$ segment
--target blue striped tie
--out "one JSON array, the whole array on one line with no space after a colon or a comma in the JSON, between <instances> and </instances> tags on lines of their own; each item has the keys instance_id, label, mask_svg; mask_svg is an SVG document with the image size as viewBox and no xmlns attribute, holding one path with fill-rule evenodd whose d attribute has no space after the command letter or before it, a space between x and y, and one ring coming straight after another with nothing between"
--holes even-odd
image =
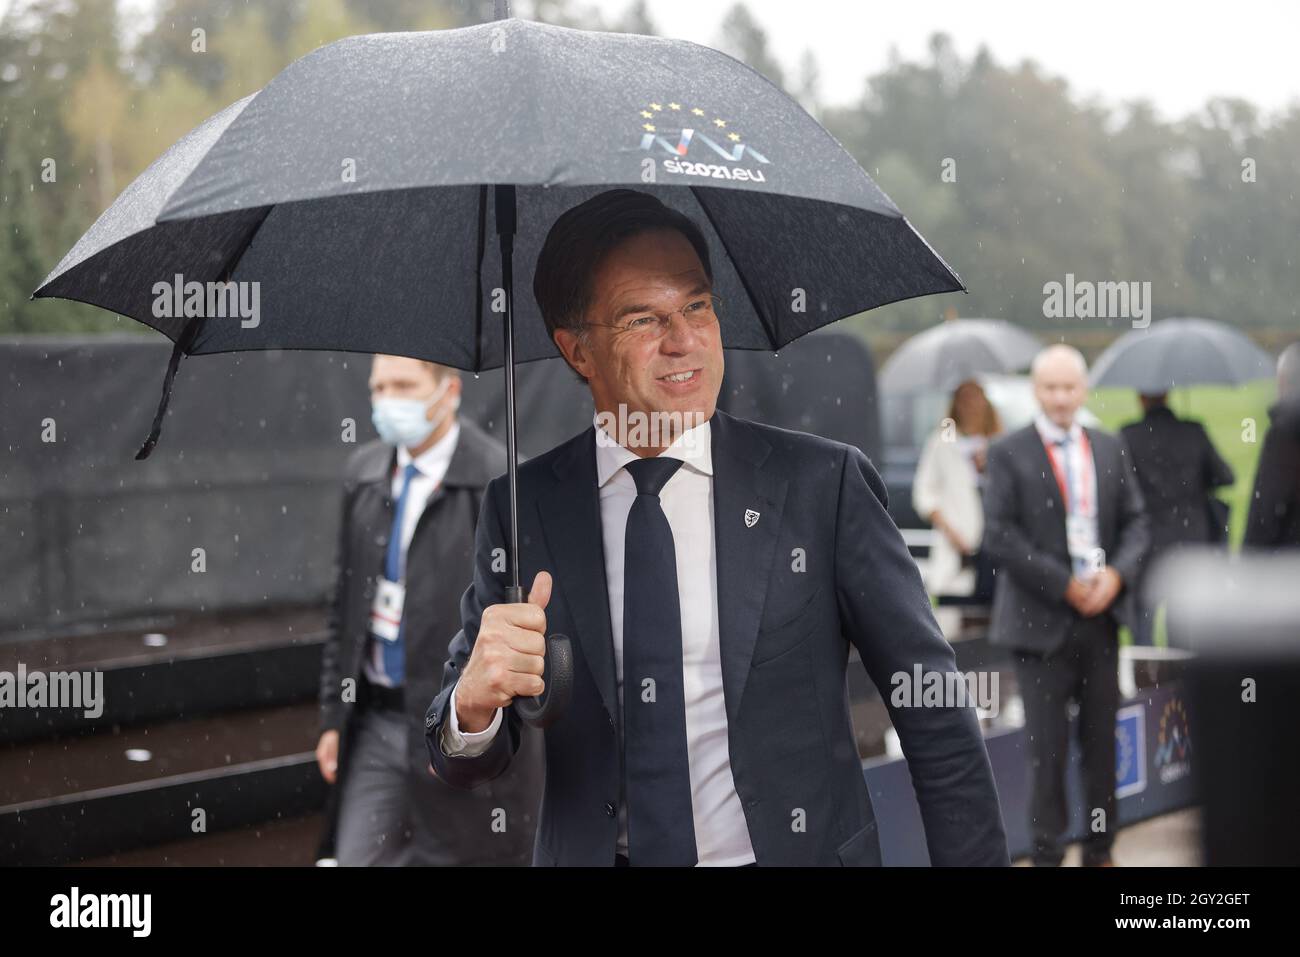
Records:
<instances>
[{"instance_id":1,"label":"blue striped tie","mask_svg":"<svg viewBox=\"0 0 1300 957\"><path fill-rule=\"evenodd\" d=\"M390 581L397 582L402 580L402 532L404 515L412 478L420 472L413 461L404 469L402 487L395 509L385 557L384 576ZM384 671L396 687L404 684L404 657L403 632L405 615L403 614L396 641L383 641L383 659Z\"/></svg>"}]
</instances>

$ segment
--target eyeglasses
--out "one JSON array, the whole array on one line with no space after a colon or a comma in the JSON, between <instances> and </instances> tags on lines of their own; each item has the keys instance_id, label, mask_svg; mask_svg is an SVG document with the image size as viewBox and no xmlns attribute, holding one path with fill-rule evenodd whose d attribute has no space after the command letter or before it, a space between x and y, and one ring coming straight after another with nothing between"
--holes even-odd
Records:
<instances>
[{"instance_id":1,"label":"eyeglasses","mask_svg":"<svg viewBox=\"0 0 1300 957\"><path fill-rule=\"evenodd\" d=\"M698 330L704 329L718 322L721 297L710 294L696 298L679 309L668 312L647 312L631 314L614 323L588 322L583 326L602 326L610 328L618 335L634 335L637 339L656 340L668 333L673 315L680 315L690 328Z\"/></svg>"}]
</instances>

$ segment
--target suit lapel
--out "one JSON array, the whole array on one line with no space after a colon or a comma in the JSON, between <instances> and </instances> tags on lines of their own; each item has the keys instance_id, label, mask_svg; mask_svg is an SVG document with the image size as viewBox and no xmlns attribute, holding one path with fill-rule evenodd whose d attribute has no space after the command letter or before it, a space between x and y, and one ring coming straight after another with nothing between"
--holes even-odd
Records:
<instances>
[{"instance_id":1,"label":"suit lapel","mask_svg":"<svg viewBox=\"0 0 1300 957\"><path fill-rule=\"evenodd\" d=\"M712 444L716 578L724 693L729 721L736 722L757 639L786 496L788 481L771 468L762 468L772 452L771 446L746 423L716 411L710 426ZM746 522L747 513L758 513L751 526Z\"/></svg>"},{"instance_id":2,"label":"suit lapel","mask_svg":"<svg viewBox=\"0 0 1300 957\"><path fill-rule=\"evenodd\" d=\"M1067 512L1066 504L1061 494L1060 486L1057 481L1055 469L1045 441L1035 425L1031 424L1027 428L1027 439L1033 447L1029 452L1038 471L1045 490L1058 509L1063 535Z\"/></svg>"},{"instance_id":3,"label":"suit lapel","mask_svg":"<svg viewBox=\"0 0 1300 957\"><path fill-rule=\"evenodd\" d=\"M1111 460L1110 451L1105 442L1098 443L1096 433L1090 429L1084 429L1087 434L1094 472L1099 544L1104 537L1106 529L1110 527L1110 511L1116 504L1116 497L1113 493L1109 483L1116 477L1116 463Z\"/></svg>"},{"instance_id":4,"label":"suit lapel","mask_svg":"<svg viewBox=\"0 0 1300 957\"><path fill-rule=\"evenodd\" d=\"M618 717L616 684L598 488L596 482L594 426L571 441L569 449L554 462L555 482L538 497L537 506L550 554L556 564L553 572L555 587L565 594L565 605L571 613L576 635L569 636L579 642L605 707L612 718Z\"/></svg>"},{"instance_id":5,"label":"suit lapel","mask_svg":"<svg viewBox=\"0 0 1300 957\"><path fill-rule=\"evenodd\" d=\"M365 530L360 540L365 553L356 557L355 567L365 570L367 574L378 576L383 573L388 536L391 532L394 504L391 498L391 480L395 466L396 450L388 446L377 446L364 462L357 476L357 495L375 496L378 501L378 510L383 519L379 527Z\"/></svg>"},{"instance_id":6,"label":"suit lapel","mask_svg":"<svg viewBox=\"0 0 1300 957\"><path fill-rule=\"evenodd\" d=\"M475 427L467 421L461 421L459 435L444 475L436 488L426 501L413 533L412 544L421 538L426 517L433 513L435 505L448 495L448 489L466 487L483 489L493 477L476 447L476 440L470 433ZM397 468L395 461L390 461L390 470Z\"/></svg>"}]
</instances>

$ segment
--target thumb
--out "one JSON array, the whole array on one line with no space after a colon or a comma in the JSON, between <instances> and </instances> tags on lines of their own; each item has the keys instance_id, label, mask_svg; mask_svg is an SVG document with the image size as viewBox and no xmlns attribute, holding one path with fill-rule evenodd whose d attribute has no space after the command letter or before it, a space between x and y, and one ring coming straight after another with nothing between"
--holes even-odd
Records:
<instances>
[{"instance_id":1,"label":"thumb","mask_svg":"<svg viewBox=\"0 0 1300 957\"><path fill-rule=\"evenodd\" d=\"M536 575L528 596L528 602L544 610L549 602L552 590L552 579L549 573L545 571L539 571Z\"/></svg>"}]
</instances>

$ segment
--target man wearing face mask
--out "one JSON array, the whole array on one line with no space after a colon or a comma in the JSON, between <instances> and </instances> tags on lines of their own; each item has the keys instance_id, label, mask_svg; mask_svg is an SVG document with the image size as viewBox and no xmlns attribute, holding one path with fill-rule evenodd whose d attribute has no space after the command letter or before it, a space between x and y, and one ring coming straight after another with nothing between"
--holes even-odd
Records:
<instances>
[{"instance_id":1,"label":"man wearing face mask","mask_svg":"<svg viewBox=\"0 0 1300 957\"><path fill-rule=\"evenodd\" d=\"M323 777L334 786L331 811L334 853L339 865L529 864L541 781L540 750L534 743L524 764L486 789L470 793L449 787L431 775L424 740L424 707L439 686L449 640L459 627L459 599L471 577L475 525L484 486L507 467L504 448L470 422L457 419L462 383L454 370L404 356L375 356L370 376L372 421L381 439L358 448L346 470L335 595L331 607L321 678L321 735L316 754Z\"/></svg>"}]
</instances>

